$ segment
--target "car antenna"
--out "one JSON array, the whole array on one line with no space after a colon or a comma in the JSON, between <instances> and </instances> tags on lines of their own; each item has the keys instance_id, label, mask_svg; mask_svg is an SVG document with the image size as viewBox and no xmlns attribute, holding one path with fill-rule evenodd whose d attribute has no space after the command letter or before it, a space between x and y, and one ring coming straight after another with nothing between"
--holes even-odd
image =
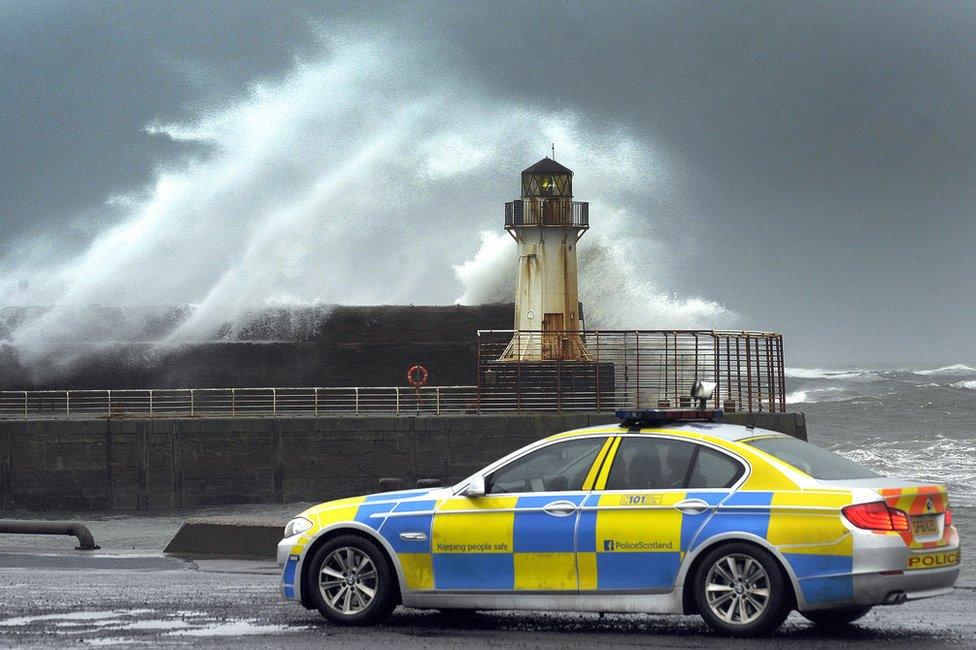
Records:
<instances>
[{"instance_id":1,"label":"car antenna","mask_svg":"<svg viewBox=\"0 0 976 650\"><path fill-rule=\"evenodd\" d=\"M758 420L759 412L760 411L755 411L757 412L753 412L753 416L750 424L747 428L752 432L755 428Z\"/></svg>"}]
</instances>

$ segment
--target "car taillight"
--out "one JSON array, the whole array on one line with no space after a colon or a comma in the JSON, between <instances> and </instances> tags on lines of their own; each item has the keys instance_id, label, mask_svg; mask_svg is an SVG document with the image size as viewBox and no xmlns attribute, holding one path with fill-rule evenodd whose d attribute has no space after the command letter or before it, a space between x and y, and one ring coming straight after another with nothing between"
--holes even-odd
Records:
<instances>
[{"instance_id":1,"label":"car taillight","mask_svg":"<svg viewBox=\"0 0 976 650\"><path fill-rule=\"evenodd\" d=\"M896 509L888 508L891 518L893 531L909 531L909 523L907 514L903 511Z\"/></svg>"},{"instance_id":2,"label":"car taillight","mask_svg":"<svg viewBox=\"0 0 976 650\"><path fill-rule=\"evenodd\" d=\"M885 503L881 501L851 505L843 508L842 513L853 525L859 528L878 531L909 531L909 524L907 514L903 511L888 507Z\"/></svg>"},{"instance_id":3,"label":"car taillight","mask_svg":"<svg viewBox=\"0 0 976 650\"><path fill-rule=\"evenodd\" d=\"M944 516L944 526L946 527L951 526L953 521L952 514L951 510L946 509Z\"/></svg>"}]
</instances>

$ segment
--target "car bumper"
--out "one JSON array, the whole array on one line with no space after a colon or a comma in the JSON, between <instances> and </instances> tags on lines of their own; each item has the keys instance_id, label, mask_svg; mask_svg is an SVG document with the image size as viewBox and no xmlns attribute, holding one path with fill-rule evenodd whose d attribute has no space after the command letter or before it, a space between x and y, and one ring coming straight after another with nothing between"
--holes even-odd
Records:
<instances>
[{"instance_id":1,"label":"car bumper","mask_svg":"<svg viewBox=\"0 0 976 650\"><path fill-rule=\"evenodd\" d=\"M856 602L861 605L899 604L908 600L914 600L943 595L951 593L959 574L959 566L949 568L913 571L900 574L878 574L857 576L855 580Z\"/></svg>"},{"instance_id":2,"label":"car bumper","mask_svg":"<svg viewBox=\"0 0 976 650\"><path fill-rule=\"evenodd\" d=\"M909 549L898 535L884 535L855 531L852 573L820 579L824 581L847 582L846 597L816 599L805 597L800 609L809 610L856 606L892 605L907 601L947 594L952 591L960 572L959 556L960 548L958 533L953 529L945 546L925 549ZM935 558L943 562L921 562ZM945 564L946 558L951 557L953 562ZM801 590L806 581L800 580Z\"/></svg>"},{"instance_id":3,"label":"car bumper","mask_svg":"<svg viewBox=\"0 0 976 650\"><path fill-rule=\"evenodd\" d=\"M284 598L290 600L300 600L301 596L300 583L300 574L301 554L293 552L297 541L302 535L296 535L280 541L277 547L277 562L282 568L281 594Z\"/></svg>"},{"instance_id":4,"label":"car bumper","mask_svg":"<svg viewBox=\"0 0 976 650\"><path fill-rule=\"evenodd\" d=\"M278 543L276 552L277 562L280 566L284 567L288 560L289 556L293 554L293 550L297 543L297 542L301 535L296 535L291 537L285 538Z\"/></svg>"}]
</instances>

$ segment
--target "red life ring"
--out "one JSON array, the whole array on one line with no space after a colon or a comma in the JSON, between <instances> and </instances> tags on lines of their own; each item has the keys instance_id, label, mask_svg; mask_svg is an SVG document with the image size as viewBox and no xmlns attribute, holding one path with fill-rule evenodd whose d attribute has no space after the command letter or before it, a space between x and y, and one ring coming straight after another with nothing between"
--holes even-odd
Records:
<instances>
[{"instance_id":1,"label":"red life ring","mask_svg":"<svg viewBox=\"0 0 976 650\"><path fill-rule=\"evenodd\" d=\"M428 369L421 365L413 365L407 372L407 380L409 384L415 388L418 388L427 384L429 377Z\"/></svg>"}]
</instances>

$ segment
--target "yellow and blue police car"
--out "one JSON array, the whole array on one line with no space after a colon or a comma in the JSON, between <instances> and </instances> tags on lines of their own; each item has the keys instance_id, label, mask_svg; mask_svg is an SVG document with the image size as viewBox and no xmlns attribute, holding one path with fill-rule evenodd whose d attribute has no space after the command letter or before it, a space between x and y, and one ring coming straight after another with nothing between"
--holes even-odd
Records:
<instances>
[{"instance_id":1,"label":"yellow and blue police car","mask_svg":"<svg viewBox=\"0 0 976 650\"><path fill-rule=\"evenodd\" d=\"M364 624L384 618L396 607L481 610L516 609L697 614L722 634L745 636L775 631L793 608L817 624L845 624L860 618L873 607L950 593L959 574L960 546L944 486L887 478L818 446L772 431L718 422L719 412L626 411L621 425L598 426L555 435L508 455L452 487L392 492L332 501L309 509L288 523L277 553L283 568L282 594L340 624Z\"/></svg>"}]
</instances>

